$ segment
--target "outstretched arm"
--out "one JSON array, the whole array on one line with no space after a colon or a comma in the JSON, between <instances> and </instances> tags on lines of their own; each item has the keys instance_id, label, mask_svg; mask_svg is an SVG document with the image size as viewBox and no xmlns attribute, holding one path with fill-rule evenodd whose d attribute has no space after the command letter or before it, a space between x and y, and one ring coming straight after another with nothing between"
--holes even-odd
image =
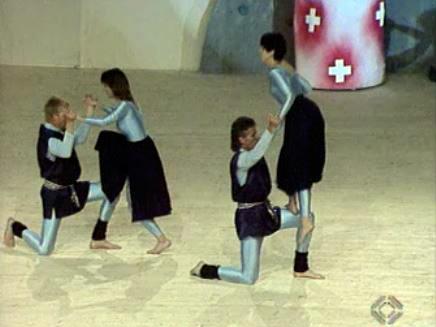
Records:
<instances>
[{"instance_id":1,"label":"outstretched arm","mask_svg":"<svg viewBox=\"0 0 436 327\"><path fill-rule=\"evenodd\" d=\"M82 144L86 141L90 131L91 127L90 125L83 123L81 123L76 129L74 133L74 145L78 145Z\"/></svg>"},{"instance_id":2,"label":"outstretched arm","mask_svg":"<svg viewBox=\"0 0 436 327\"><path fill-rule=\"evenodd\" d=\"M273 85L279 89L286 99L280 111L279 118L282 119L284 118L290 109L295 99L295 97L291 90L290 86L279 72L275 70L271 70L270 73L270 77L272 85Z\"/></svg>"},{"instance_id":3,"label":"outstretched arm","mask_svg":"<svg viewBox=\"0 0 436 327\"><path fill-rule=\"evenodd\" d=\"M238 168L242 169L247 170L256 164L265 154L271 142L274 137L276 128L280 125L280 120L276 117L270 114L269 114L268 118L268 122L267 129L263 133L259 140L256 144L254 148L248 151L245 151L240 154L238 160Z\"/></svg>"},{"instance_id":4,"label":"outstretched arm","mask_svg":"<svg viewBox=\"0 0 436 327\"><path fill-rule=\"evenodd\" d=\"M87 124L97 126L105 126L115 122L121 119L126 115L128 108L126 101L122 101L115 110L113 110L110 114L103 118L85 118L83 121Z\"/></svg>"}]
</instances>

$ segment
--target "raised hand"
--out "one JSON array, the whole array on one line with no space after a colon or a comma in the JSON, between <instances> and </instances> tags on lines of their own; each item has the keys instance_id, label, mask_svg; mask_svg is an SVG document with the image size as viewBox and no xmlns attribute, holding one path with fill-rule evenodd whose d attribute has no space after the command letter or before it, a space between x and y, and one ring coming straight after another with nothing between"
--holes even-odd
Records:
<instances>
[{"instance_id":1,"label":"raised hand","mask_svg":"<svg viewBox=\"0 0 436 327\"><path fill-rule=\"evenodd\" d=\"M84 97L83 102L84 106L87 107L91 107L95 108L97 106L98 102L97 98L90 94L86 94Z\"/></svg>"},{"instance_id":2,"label":"raised hand","mask_svg":"<svg viewBox=\"0 0 436 327\"><path fill-rule=\"evenodd\" d=\"M271 113L268 114L267 123L267 129L271 132L272 132L279 126L281 121L279 117L271 114Z\"/></svg>"},{"instance_id":3,"label":"raised hand","mask_svg":"<svg viewBox=\"0 0 436 327\"><path fill-rule=\"evenodd\" d=\"M94 96L90 94L86 94L84 97L83 102L84 105L86 110L86 116L88 117L92 116L96 107L98 103L98 100Z\"/></svg>"}]
</instances>

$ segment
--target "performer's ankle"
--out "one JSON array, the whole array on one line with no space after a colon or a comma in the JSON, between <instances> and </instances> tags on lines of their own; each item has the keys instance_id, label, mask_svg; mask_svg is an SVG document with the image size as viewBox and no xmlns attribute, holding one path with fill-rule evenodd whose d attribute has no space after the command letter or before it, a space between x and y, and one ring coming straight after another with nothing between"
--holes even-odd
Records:
<instances>
[{"instance_id":1,"label":"performer's ankle","mask_svg":"<svg viewBox=\"0 0 436 327\"><path fill-rule=\"evenodd\" d=\"M218 273L219 266L213 265L204 264L201 269L200 272L200 277L204 279L220 279Z\"/></svg>"},{"instance_id":2,"label":"performer's ankle","mask_svg":"<svg viewBox=\"0 0 436 327\"><path fill-rule=\"evenodd\" d=\"M98 219L93 231L92 238L93 241L98 241L105 240L106 238L106 234L108 222Z\"/></svg>"},{"instance_id":3,"label":"performer's ankle","mask_svg":"<svg viewBox=\"0 0 436 327\"><path fill-rule=\"evenodd\" d=\"M158 242L168 242L169 240L166 236L162 234L161 236L160 234L160 236L156 238Z\"/></svg>"},{"instance_id":4,"label":"performer's ankle","mask_svg":"<svg viewBox=\"0 0 436 327\"><path fill-rule=\"evenodd\" d=\"M295 250L294 267L294 272L301 273L303 273L309 270L308 261L308 252L304 253L296 251Z\"/></svg>"},{"instance_id":5,"label":"performer's ankle","mask_svg":"<svg viewBox=\"0 0 436 327\"><path fill-rule=\"evenodd\" d=\"M14 235L20 238L22 238L22 234L24 230L28 229L27 226L26 226L20 222L16 221L14 221L11 226L12 230Z\"/></svg>"}]
</instances>

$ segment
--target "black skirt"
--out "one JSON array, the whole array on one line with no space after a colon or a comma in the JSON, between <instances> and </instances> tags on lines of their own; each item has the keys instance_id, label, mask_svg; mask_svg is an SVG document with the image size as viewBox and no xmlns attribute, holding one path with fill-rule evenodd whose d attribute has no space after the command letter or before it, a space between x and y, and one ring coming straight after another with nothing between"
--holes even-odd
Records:
<instances>
[{"instance_id":1,"label":"black skirt","mask_svg":"<svg viewBox=\"0 0 436 327\"><path fill-rule=\"evenodd\" d=\"M241 240L249 236L256 237L264 237L272 234L280 228L280 209L277 207L272 208L266 203L249 208L245 209L237 209L235 213L235 225L238 238Z\"/></svg>"},{"instance_id":2,"label":"black skirt","mask_svg":"<svg viewBox=\"0 0 436 327\"><path fill-rule=\"evenodd\" d=\"M289 195L293 195L295 192L311 188L313 183L319 182L322 178L322 174L325 162L325 126L323 117L317 105L311 100L303 96L298 96L295 100L285 119L284 141L279 156L277 170L277 187Z\"/></svg>"},{"instance_id":3,"label":"black skirt","mask_svg":"<svg viewBox=\"0 0 436 327\"><path fill-rule=\"evenodd\" d=\"M71 186L58 190L51 190L43 186L41 189L40 193L42 201L43 213L43 218L47 219L51 219L53 211L54 211L56 218L59 219L72 215L82 210L86 204L90 185L86 180L85 182L76 182Z\"/></svg>"},{"instance_id":4,"label":"black skirt","mask_svg":"<svg viewBox=\"0 0 436 327\"><path fill-rule=\"evenodd\" d=\"M167 215L171 213L171 203L164 172L160 157L153 141L149 136L138 142L128 142L124 136L118 133L103 130L100 134L95 148L99 152L100 174L103 191L112 203L119 195L122 190L127 179L129 181L132 216L132 221L139 221Z\"/></svg>"}]
</instances>

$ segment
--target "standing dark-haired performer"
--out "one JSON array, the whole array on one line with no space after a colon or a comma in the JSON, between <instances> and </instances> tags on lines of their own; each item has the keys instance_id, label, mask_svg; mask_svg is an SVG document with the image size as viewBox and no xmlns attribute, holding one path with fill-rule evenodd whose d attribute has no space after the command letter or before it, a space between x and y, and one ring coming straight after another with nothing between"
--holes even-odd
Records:
<instances>
[{"instance_id":1,"label":"standing dark-haired performer","mask_svg":"<svg viewBox=\"0 0 436 327\"><path fill-rule=\"evenodd\" d=\"M305 96L311 89L310 84L305 79L295 72L292 66L283 59L286 52L286 41L280 33L265 33L260 40L260 56L263 63L270 69L269 76L271 87L270 91L272 95L281 106L280 118L285 120L284 140L280 153L277 168L277 186L289 196L288 208L295 213L299 212L301 216L302 229L301 238L315 228L310 219L311 209L311 190L313 183L319 182L322 178L322 174L325 162L325 148L324 119L316 103ZM296 198L298 194L298 208Z\"/></svg>"},{"instance_id":2,"label":"standing dark-haired performer","mask_svg":"<svg viewBox=\"0 0 436 327\"><path fill-rule=\"evenodd\" d=\"M117 101L115 107L105 109L107 116L103 118L78 118L87 124L97 126L104 126L115 123L120 133L108 131L101 131L96 145L99 155L101 180L104 192L111 202L115 203L127 180L128 182L128 190L133 222L140 221L145 227L157 240L156 246L146 253L158 254L170 247L171 242L160 229L154 218L170 214L171 210L170 200L163 168L157 149L151 137L144 128L143 117L131 93L129 82L125 74L118 67L105 71L101 76L101 82L108 97ZM92 237L91 248L95 240L104 240L106 236L107 221L99 219L96 224ZM88 106L96 106L96 102L90 95L87 99Z\"/></svg>"},{"instance_id":3,"label":"standing dark-haired performer","mask_svg":"<svg viewBox=\"0 0 436 327\"><path fill-rule=\"evenodd\" d=\"M84 124L80 125L74 133L74 122L77 115L71 111L67 102L57 97L51 97L44 107L46 122L40 126L37 148L38 161L41 177L45 178L41 191L43 210L43 218L41 234L37 234L20 222L12 218L8 219L3 241L6 246L15 247L15 236L21 238L34 250L41 255L48 255L54 250L57 234L61 223L61 219L76 213L83 209L87 202L99 200L103 201L100 210L100 219L107 220L111 217L114 207L106 198L102 191L100 183L92 183L85 181L77 181L81 173L81 168L74 147L79 144L85 142L90 128ZM105 240L99 241L99 246L108 249L119 249L120 247ZM92 116L93 108L87 108L86 116Z\"/></svg>"},{"instance_id":4,"label":"standing dark-haired performer","mask_svg":"<svg viewBox=\"0 0 436 327\"><path fill-rule=\"evenodd\" d=\"M300 217L287 210L276 207L272 208L268 201L268 196L271 190L271 181L268 168L264 155L273 138L275 129L279 126L279 119L269 114L267 128L259 139L257 135L255 121L248 117L240 117L233 122L231 130L231 148L235 153L231 160L230 169L232 185L232 198L238 204L235 216L235 224L238 237L241 243L240 249L241 255L241 267L239 268L210 265L200 261L191 271L191 275L207 279L220 279L230 282L246 284L254 284L258 278L259 274L261 245L264 237L273 233L279 229L297 228L297 245L294 263L294 276L300 278L323 279L323 276L310 270L308 264L308 250L311 238L311 232L307 233L305 237L300 241L301 230Z\"/></svg>"}]
</instances>

